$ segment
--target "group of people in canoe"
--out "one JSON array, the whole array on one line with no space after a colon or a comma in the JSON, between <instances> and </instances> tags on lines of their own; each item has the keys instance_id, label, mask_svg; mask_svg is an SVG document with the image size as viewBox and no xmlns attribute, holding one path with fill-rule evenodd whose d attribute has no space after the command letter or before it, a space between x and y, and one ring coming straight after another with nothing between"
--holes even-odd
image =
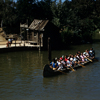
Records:
<instances>
[{"instance_id":1,"label":"group of people in canoe","mask_svg":"<svg viewBox=\"0 0 100 100\"><path fill-rule=\"evenodd\" d=\"M54 70L62 70L64 68L74 68L77 64L81 64L87 62L88 61L92 61L92 60L95 56L95 52L92 47L91 49L90 47L90 50L86 49L88 50L85 50L85 52L81 53L79 50L75 55L71 54L69 56L65 55L67 56L61 56L63 57L53 59L51 63L50 64L50 68L52 68Z\"/></svg>"}]
</instances>

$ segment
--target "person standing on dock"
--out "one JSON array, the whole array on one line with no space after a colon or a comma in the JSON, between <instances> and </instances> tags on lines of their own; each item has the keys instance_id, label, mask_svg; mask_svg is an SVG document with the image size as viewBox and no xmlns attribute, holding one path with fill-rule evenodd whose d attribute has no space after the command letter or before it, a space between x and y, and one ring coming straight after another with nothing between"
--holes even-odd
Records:
<instances>
[{"instance_id":1,"label":"person standing on dock","mask_svg":"<svg viewBox=\"0 0 100 100\"><path fill-rule=\"evenodd\" d=\"M11 38L9 38L7 43L7 47L11 46L11 41L12 43Z\"/></svg>"}]
</instances>

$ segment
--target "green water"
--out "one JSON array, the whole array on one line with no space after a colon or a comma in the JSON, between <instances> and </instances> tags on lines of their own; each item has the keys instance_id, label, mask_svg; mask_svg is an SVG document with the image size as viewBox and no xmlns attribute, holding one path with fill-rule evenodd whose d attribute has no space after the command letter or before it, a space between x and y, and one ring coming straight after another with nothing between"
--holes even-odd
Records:
<instances>
[{"instance_id":1,"label":"green water","mask_svg":"<svg viewBox=\"0 0 100 100\"><path fill-rule=\"evenodd\" d=\"M61 100L99 100L100 94L99 96L100 90L100 79L99 81L100 73L100 62L95 62L91 63L84 68L82 68L74 72L70 73L69 73L66 75L61 75L54 77L48 78L44 78L42 74L44 65L48 63L48 52L46 51L27 51L21 52L23 51L19 52L12 52L8 53L0 54L0 100L56 100L54 99ZM63 55L74 54L79 50L82 52L86 49L90 49L92 47L94 48L96 53L96 57L100 58L100 43L96 43L94 44L78 45L70 47L69 49L64 50L60 50L52 51L52 58L57 57L59 57Z\"/></svg>"}]
</instances>

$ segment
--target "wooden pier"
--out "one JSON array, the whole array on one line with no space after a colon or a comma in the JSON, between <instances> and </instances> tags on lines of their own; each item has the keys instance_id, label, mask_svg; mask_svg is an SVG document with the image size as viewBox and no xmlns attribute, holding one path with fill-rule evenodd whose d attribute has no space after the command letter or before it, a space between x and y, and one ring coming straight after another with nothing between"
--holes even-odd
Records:
<instances>
[{"instance_id":1,"label":"wooden pier","mask_svg":"<svg viewBox=\"0 0 100 100\"><path fill-rule=\"evenodd\" d=\"M39 47L40 49L40 45L34 44L36 43L31 43L24 41L16 41L14 40L11 45L12 46L7 47L7 42L9 41L0 41L0 50L1 54L3 52L8 52L12 51L10 52L15 51L20 51L24 50L22 51L31 50L40 50ZM41 48L43 47L41 44Z\"/></svg>"}]
</instances>

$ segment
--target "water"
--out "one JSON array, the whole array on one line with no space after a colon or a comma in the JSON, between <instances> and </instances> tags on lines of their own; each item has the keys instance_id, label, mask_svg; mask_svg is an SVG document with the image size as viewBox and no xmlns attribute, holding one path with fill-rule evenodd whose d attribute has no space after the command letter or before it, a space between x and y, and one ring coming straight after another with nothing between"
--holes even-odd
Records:
<instances>
[{"instance_id":1,"label":"water","mask_svg":"<svg viewBox=\"0 0 100 100\"><path fill-rule=\"evenodd\" d=\"M49 62L47 58L48 58L48 52L46 51L40 51L42 52L34 51L26 51L24 52L16 52L0 54L0 100L56 100L54 99L61 100L99 100L100 95L100 79L99 81L100 73L100 62L95 62L91 63L84 68L78 69L77 71L69 73L66 75L61 75L49 78L44 78L42 74L44 65ZM83 52L86 49L92 47L95 49L96 55L99 59L100 55L100 43L95 43L97 44L89 44L85 45L73 46L71 48L66 50L52 51L52 58L56 57L60 57L62 55L71 54L69 53L74 54L79 50Z\"/></svg>"}]
</instances>

